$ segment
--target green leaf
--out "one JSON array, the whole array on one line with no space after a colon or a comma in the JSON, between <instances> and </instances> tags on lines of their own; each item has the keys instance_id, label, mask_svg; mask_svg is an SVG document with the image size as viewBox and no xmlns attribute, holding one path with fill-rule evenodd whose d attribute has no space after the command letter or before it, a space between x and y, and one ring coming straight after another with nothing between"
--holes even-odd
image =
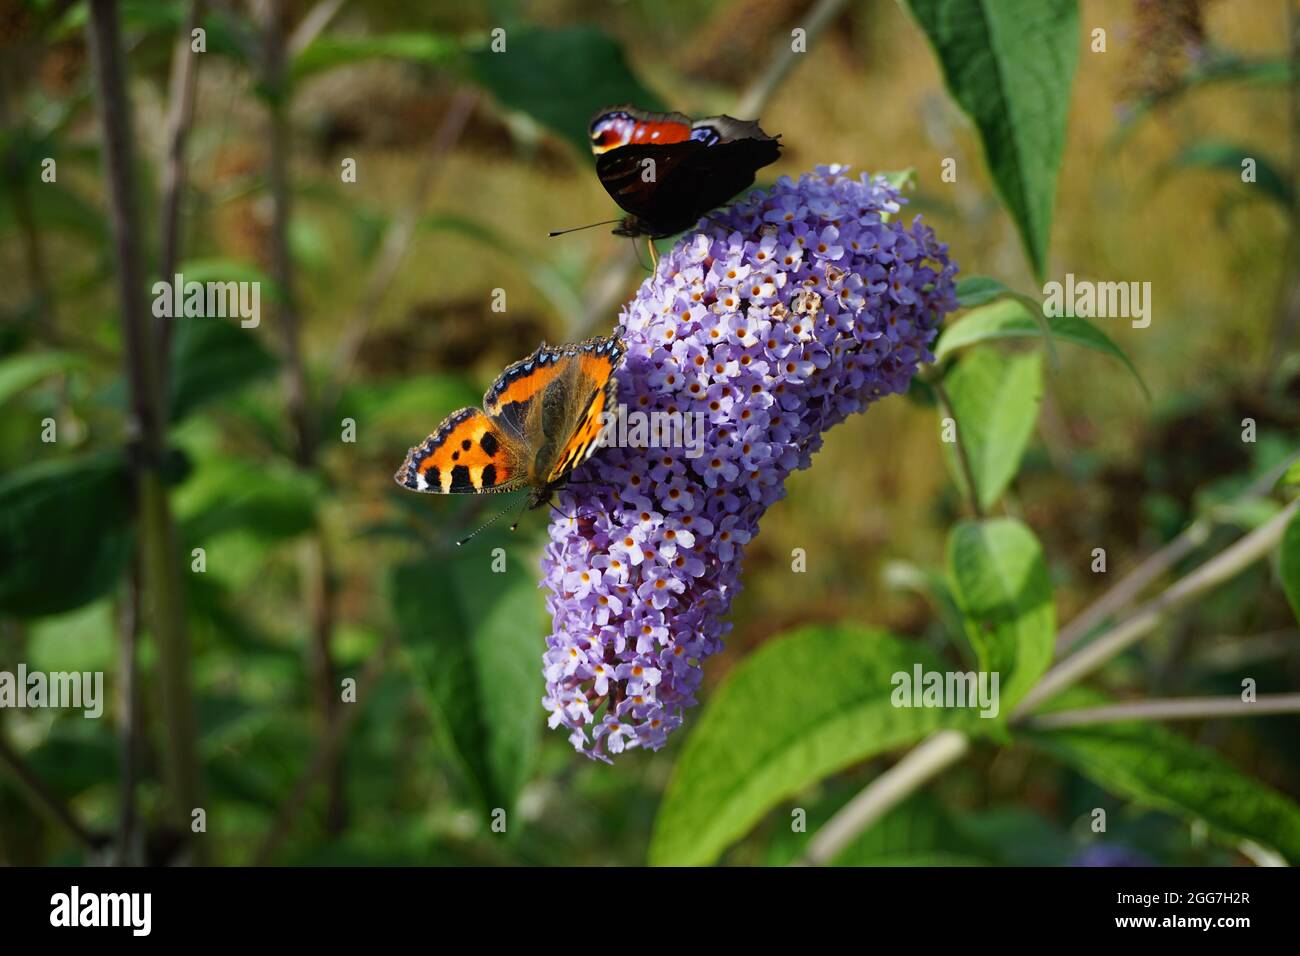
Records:
<instances>
[{"instance_id":1,"label":"green leaf","mask_svg":"<svg viewBox=\"0 0 1300 956\"><path fill-rule=\"evenodd\" d=\"M294 58L291 67L292 78L297 81L316 73L338 67L376 59L393 59L429 66L440 66L450 61L464 49L465 45L461 39L437 34L408 32L376 35L344 36L328 34L320 36Z\"/></svg>"},{"instance_id":2,"label":"green leaf","mask_svg":"<svg viewBox=\"0 0 1300 956\"><path fill-rule=\"evenodd\" d=\"M1288 522L1279 545L1279 572L1285 592L1295 615L1300 621L1300 512L1296 512Z\"/></svg>"},{"instance_id":3,"label":"green leaf","mask_svg":"<svg viewBox=\"0 0 1300 956\"><path fill-rule=\"evenodd\" d=\"M1227 172L1244 186L1252 189L1257 188L1267 196L1280 203L1283 209L1290 209L1292 202L1292 190L1284 174L1266 158L1258 155L1258 151L1236 144L1220 141L1202 141L1184 148L1173 160L1169 166L1173 169L1200 168ZM1255 164L1255 182L1249 183L1242 180L1243 160L1252 159Z\"/></svg>"},{"instance_id":4,"label":"green leaf","mask_svg":"<svg viewBox=\"0 0 1300 956\"><path fill-rule=\"evenodd\" d=\"M262 540L279 540L296 536L315 526L316 506L321 494L319 481L294 468L254 463L232 458L215 457L200 463L192 478L177 494L176 507L186 542L205 545L222 535L236 531L245 531Z\"/></svg>"},{"instance_id":5,"label":"green leaf","mask_svg":"<svg viewBox=\"0 0 1300 956\"><path fill-rule=\"evenodd\" d=\"M540 701L543 689L538 663L544 649L545 622L543 604L532 572L532 563L509 552L504 573L493 573L495 545L505 540L498 535L480 535L470 547L444 558L428 557L396 567L390 581L391 599L403 642L426 676L440 736L458 758L485 811L500 807L510 812L536 761L543 722Z\"/></svg>"},{"instance_id":6,"label":"green leaf","mask_svg":"<svg viewBox=\"0 0 1300 956\"><path fill-rule=\"evenodd\" d=\"M955 285L955 291L960 308L971 308L982 305L1006 295L1012 294L1012 290L997 279L983 276L967 276L958 280Z\"/></svg>"},{"instance_id":7,"label":"green leaf","mask_svg":"<svg viewBox=\"0 0 1300 956\"><path fill-rule=\"evenodd\" d=\"M263 347L255 331L219 318L183 318L170 320L178 323L173 345L172 402L172 419L179 421L207 402L224 397L273 372L277 367L277 359Z\"/></svg>"},{"instance_id":8,"label":"green leaf","mask_svg":"<svg viewBox=\"0 0 1300 956\"><path fill-rule=\"evenodd\" d=\"M1028 307L1020 300L1008 299L977 308L943 330L935 349L936 360L941 361L960 349L980 343L1004 339L1042 337L1042 327ZM1120 361L1132 374L1145 395L1150 394L1138 371L1124 351L1099 329L1084 318L1073 316L1058 316L1047 321L1054 338L1099 352Z\"/></svg>"},{"instance_id":9,"label":"green leaf","mask_svg":"<svg viewBox=\"0 0 1300 956\"><path fill-rule=\"evenodd\" d=\"M657 814L648 859L655 865L708 865L783 799L858 761L915 742L941 727L969 727L981 723L975 711L937 708L905 708L892 705L895 673L911 674L917 665L930 672L945 667L926 647L879 632L845 625L808 627L767 643L729 674L696 718Z\"/></svg>"},{"instance_id":10,"label":"green leaf","mask_svg":"<svg viewBox=\"0 0 1300 956\"><path fill-rule=\"evenodd\" d=\"M521 111L571 142L582 155L589 155L588 123L600 108L628 102L649 110L663 110L662 101L639 81L628 66L620 46L605 33L590 25L557 29L532 29L509 32L506 52L497 53L486 47L470 54L472 75L506 108Z\"/></svg>"},{"instance_id":11,"label":"green leaf","mask_svg":"<svg viewBox=\"0 0 1300 956\"><path fill-rule=\"evenodd\" d=\"M85 365L85 360L75 354L63 352L23 352L0 359L0 403L4 403L23 390L51 375Z\"/></svg>"},{"instance_id":12,"label":"green leaf","mask_svg":"<svg viewBox=\"0 0 1300 956\"><path fill-rule=\"evenodd\" d=\"M1274 490L1293 495L1300 489L1300 457L1287 467L1275 484Z\"/></svg>"},{"instance_id":13,"label":"green leaf","mask_svg":"<svg viewBox=\"0 0 1300 956\"><path fill-rule=\"evenodd\" d=\"M1075 0L908 0L908 4L936 53L950 94L977 126L994 182L1018 229L1035 275L1041 280L1045 272L1058 170L1064 146L1072 81L1078 54L1078 12Z\"/></svg>"},{"instance_id":14,"label":"green leaf","mask_svg":"<svg viewBox=\"0 0 1300 956\"><path fill-rule=\"evenodd\" d=\"M131 551L132 496L126 461L121 453L102 453L90 456L48 461L22 467L0 480L0 613L27 616L54 614L87 604L112 589L127 565Z\"/></svg>"},{"instance_id":15,"label":"green leaf","mask_svg":"<svg viewBox=\"0 0 1300 956\"><path fill-rule=\"evenodd\" d=\"M1287 797L1237 770L1216 754L1163 727L1149 723L1125 722L1109 724L1038 730L1027 733L1026 738L1112 792L1191 820L1200 820L1219 833L1232 838L1245 838L1276 848L1294 864L1300 864L1300 807ZM1052 710L1102 703L1093 692L1077 691L1053 700Z\"/></svg>"},{"instance_id":16,"label":"green leaf","mask_svg":"<svg viewBox=\"0 0 1300 956\"><path fill-rule=\"evenodd\" d=\"M948 572L954 598L964 618L966 633L978 657L981 670L1000 674L1000 717L1005 718L1046 669L1052 657L1056 624L1052 586L1040 546L1031 530L1012 518L960 522L949 535L947 549Z\"/></svg>"},{"instance_id":17,"label":"green leaf","mask_svg":"<svg viewBox=\"0 0 1300 956\"><path fill-rule=\"evenodd\" d=\"M957 435L969 461L980 507L987 509L997 501L1014 477L1033 432L1042 395L1041 356L1036 352L1006 357L989 349L968 353L946 376L945 386L957 426ZM960 467L954 442L944 442L945 450L958 482L964 487L966 478Z\"/></svg>"}]
</instances>

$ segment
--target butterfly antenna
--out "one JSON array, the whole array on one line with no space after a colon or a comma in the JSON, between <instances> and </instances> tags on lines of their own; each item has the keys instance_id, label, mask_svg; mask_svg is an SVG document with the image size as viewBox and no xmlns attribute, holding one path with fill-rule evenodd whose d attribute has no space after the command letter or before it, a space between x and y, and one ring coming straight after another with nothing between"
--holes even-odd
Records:
<instances>
[{"instance_id":1,"label":"butterfly antenna","mask_svg":"<svg viewBox=\"0 0 1300 956\"><path fill-rule=\"evenodd\" d=\"M568 515L551 502L550 507L556 514L567 520L571 519L575 520L587 517L598 517L598 512L588 512L584 514L575 513L574 515Z\"/></svg>"},{"instance_id":2,"label":"butterfly antenna","mask_svg":"<svg viewBox=\"0 0 1300 956\"><path fill-rule=\"evenodd\" d=\"M548 237L556 237L573 232L608 224L616 223L621 221L619 218L594 223L583 226L548 232Z\"/></svg>"},{"instance_id":3,"label":"butterfly antenna","mask_svg":"<svg viewBox=\"0 0 1300 956\"><path fill-rule=\"evenodd\" d=\"M466 536L456 542L457 547L462 546L483 531L492 525L511 509L506 507Z\"/></svg>"}]
</instances>

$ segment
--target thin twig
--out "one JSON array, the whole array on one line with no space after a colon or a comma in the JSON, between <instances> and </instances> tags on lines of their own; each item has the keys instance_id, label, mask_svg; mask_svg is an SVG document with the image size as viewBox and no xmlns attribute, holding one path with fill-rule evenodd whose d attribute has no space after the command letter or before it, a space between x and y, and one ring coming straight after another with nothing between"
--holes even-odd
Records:
<instances>
[{"instance_id":1,"label":"thin twig","mask_svg":"<svg viewBox=\"0 0 1300 956\"><path fill-rule=\"evenodd\" d=\"M1246 717L1272 714L1300 712L1300 694L1259 696L1255 701L1243 701L1239 696L1154 699L1059 711L1026 718L1023 722L1025 729L1040 730L1133 720L1177 720L1225 717Z\"/></svg>"},{"instance_id":2,"label":"thin twig","mask_svg":"<svg viewBox=\"0 0 1300 956\"><path fill-rule=\"evenodd\" d=\"M334 764L344 739L385 668L396 641L390 632L370 659L357 682L355 703L335 709L331 723L318 743L317 748L303 773L286 800L281 806L269 831L253 857L253 865L268 865L291 830L313 789Z\"/></svg>"},{"instance_id":3,"label":"thin twig","mask_svg":"<svg viewBox=\"0 0 1300 956\"><path fill-rule=\"evenodd\" d=\"M881 774L839 810L814 835L804 856L800 862L804 865L822 865L830 861L862 832L896 806L915 790L961 758L969 750L970 740L965 734L952 730L943 730L933 734Z\"/></svg>"},{"instance_id":4,"label":"thin twig","mask_svg":"<svg viewBox=\"0 0 1300 956\"><path fill-rule=\"evenodd\" d=\"M263 78L268 97L270 127L269 134L268 184L272 207L271 250L273 275L279 289L278 317L283 336L285 401L295 442L295 462L304 472L316 469L317 444L301 339L301 321L295 289L295 270L287 232L291 213L288 174L291 133L288 114L289 84L287 80L284 41L284 10L281 0L265 0L261 10L264 33ZM322 734L327 733L337 708L335 673L331 650L334 625L333 576L325 529L318 525L302 544L300 578L311 633L306 649L307 668L316 701ZM343 831L347 818L343 767L336 758L328 766L328 829L332 835Z\"/></svg>"},{"instance_id":5,"label":"thin twig","mask_svg":"<svg viewBox=\"0 0 1300 956\"><path fill-rule=\"evenodd\" d=\"M328 410L342 388L382 301L389 290L404 260L434 186L445 164L445 159L459 140L479 100L479 92L462 88L454 94L434 136L427 159L422 166L410 198L389 223L374 262L369 272L358 308L342 332L334 353L330 380L326 387L324 406Z\"/></svg>"},{"instance_id":6,"label":"thin twig","mask_svg":"<svg viewBox=\"0 0 1300 956\"><path fill-rule=\"evenodd\" d=\"M89 851L97 851L104 841L93 834L77 817L70 807L50 789L40 777L10 746L4 736L0 733L0 765L6 768L19 783L22 791L37 810L47 814L67 830Z\"/></svg>"},{"instance_id":7,"label":"thin twig","mask_svg":"<svg viewBox=\"0 0 1300 956\"><path fill-rule=\"evenodd\" d=\"M1178 581L1157 597L1146 603L1131 616L1049 670L1021 702L1014 717L1022 716L1106 662L1152 631L1169 612L1185 605L1237 574L1270 551L1280 539L1285 528L1300 506L1297 499L1267 522Z\"/></svg>"},{"instance_id":8,"label":"thin twig","mask_svg":"<svg viewBox=\"0 0 1300 956\"><path fill-rule=\"evenodd\" d=\"M1181 534L1146 559L1073 619L1058 634L1056 648L1058 654L1067 650L1112 616L1130 605L1143 590L1207 540L1215 524L1215 515L1213 511L1190 524ZM1283 462L1265 472L1244 491L1237 500L1242 501L1267 493L1290 464L1298 459L1300 455L1291 455Z\"/></svg>"},{"instance_id":9,"label":"thin twig","mask_svg":"<svg viewBox=\"0 0 1300 956\"><path fill-rule=\"evenodd\" d=\"M739 100L736 108L741 118L750 118L762 111L795 65L798 57L807 55L795 52L790 35L784 35L778 42L775 52L762 73ZM799 24L805 31L805 51L828 25L835 20L847 5L847 0L821 0Z\"/></svg>"},{"instance_id":10,"label":"thin twig","mask_svg":"<svg viewBox=\"0 0 1300 956\"><path fill-rule=\"evenodd\" d=\"M167 120L166 149L162 171L162 221L160 233L159 276L164 282L172 282L179 259L181 240L181 207L185 184L185 148L192 123L197 85L197 59L192 48L192 32L200 21L202 6L201 0L190 0L180 33L174 47L169 92L169 106ZM163 317L156 320L155 338L157 343L159 390L163 396L169 395L171 342L175 319Z\"/></svg>"},{"instance_id":11,"label":"thin twig","mask_svg":"<svg viewBox=\"0 0 1300 956\"><path fill-rule=\"evenodd\" d=\"M143 843L137 839L137 816L136 785L139 771L140 731L138 644L141 622L141 563L138 554L133 561L127 577L127 585L120 614L119 680L119 699L117 716L121 777L119 782L120 804L118 817L117 856L118 865L134 865L142 862L139 851Z\"/></svg>"},{"instance_id":12,"label":"thin twig","mask_svg":"<svg viewBox=\"0 0 1300 956\"><path fill-rule=\"evenodd\" d=\"M983 518L984 514L979 498L978 487L975 481L973 469L965 443L962 438L960 424L957 419L948 395L941 381L936 378L931 384L945 416L954 422L955 451L968 496L968 501L975 518Z\"/></svg>"},{"instance_id":13,"label":"thin twig","mask_svg":"<svg viewBox=\"0 0 1300 956\"><path fill-rule=\"evenodd\" d=\"M290 58L294 58L304 51L328 26L344 5L347 0L320 0L302 19L290 36L287 43L287 51Z\"/></svg>"}]
</instances>

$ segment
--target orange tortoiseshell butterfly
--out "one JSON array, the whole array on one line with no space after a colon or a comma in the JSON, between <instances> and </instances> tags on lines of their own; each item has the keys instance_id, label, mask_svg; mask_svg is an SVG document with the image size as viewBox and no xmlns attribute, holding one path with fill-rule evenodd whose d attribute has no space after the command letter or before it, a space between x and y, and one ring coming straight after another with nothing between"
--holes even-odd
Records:
<instances>
[{"instance_id":1,"label":"orange tortoiseshell butterfly","mask_svg":"<svg viewBox=\"0 0 1300 956\"><path fill-rule=\"evenodd\" d=\"M540 346L533 354L509 366L485 393L482 408L467 407L451 413L427 440L410 449L401 468L395 473L396 482L409 490L439 494L472 494L529 491L528 506L534 508L548 504L554 491L595 451L603 427L602 412L612 410L617 396L614 374L626 352L617 333L559 347Z\"/></svg>"}]
</instances>

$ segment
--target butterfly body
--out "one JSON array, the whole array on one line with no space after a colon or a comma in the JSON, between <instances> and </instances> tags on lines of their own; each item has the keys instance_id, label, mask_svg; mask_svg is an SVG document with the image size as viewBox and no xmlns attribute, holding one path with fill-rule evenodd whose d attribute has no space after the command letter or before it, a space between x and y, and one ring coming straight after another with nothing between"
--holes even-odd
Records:
<instances>
[{"instance_id":1,"label":"butterfly body","mask_svg":"<svg viewBox=\"0 0 1300 956\"><path fill-rule=\"evenodd\" d=\"M662 238L690 229L702 216L753 184L756 171L778 159L780 150L779 138L766 135L755 121L743 121L724 115L694 121L680 113L650 113L627 105L603 109L592 119L589 130L600 181L612 198L628 214L614 231L616 235Z\"/></svg>"},{"instance_id":2,"label":"butterfly body","mask_svg":"<svg viewBox=\"0 0 1300 956\"><path fill-rule=\"evenodd\" d=\"M603 427L602 413L613 408L616 398L615 372L625 352L617 333L607 338L592 338L580 343L558 347L540 346L533 354L509 366L485 393L482 408L466 407L451 413L425 441L411 448L395 476L397 483L413 491L440 494L529 492L528 505L535 508L548 504L555 490L566 482L574 469L594 453Z\"/></svg>"}]
</instances>

